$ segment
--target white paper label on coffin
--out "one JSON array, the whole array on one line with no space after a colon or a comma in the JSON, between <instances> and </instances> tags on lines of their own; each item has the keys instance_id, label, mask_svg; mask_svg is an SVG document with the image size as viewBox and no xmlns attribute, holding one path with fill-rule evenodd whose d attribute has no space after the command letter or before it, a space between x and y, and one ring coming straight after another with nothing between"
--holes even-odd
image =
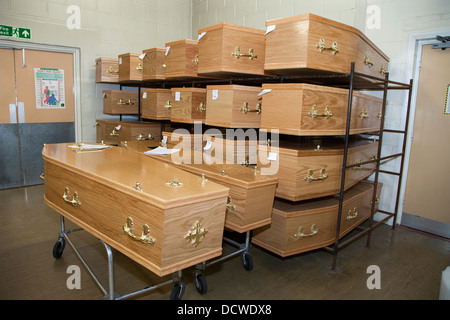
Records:
<instances>
[{"instance_id":1,"label":"white paper label on coffin","mask_svg":"<svg viewBox=\"0 0 450 320\"><path fill-rule=\"evenodd\" d=\"M167 155L175 153L180 151L180 149L169 149L162 147L158 147L154 149L146 152L144 152L144 154L151 155Z\"/></svg>"},{"instance_id":2,"label":"white paper label on coffin","mask_svg":"<svg viewBox=\"0 0 450 320\"><path fill-rule=\"evenodd\" d=\"M270 25L268 26L267 26L266 31L265 35L266 33L266 35L271 32L275 30L276 26L277 25Z\"/></svg>"}]
</instances>

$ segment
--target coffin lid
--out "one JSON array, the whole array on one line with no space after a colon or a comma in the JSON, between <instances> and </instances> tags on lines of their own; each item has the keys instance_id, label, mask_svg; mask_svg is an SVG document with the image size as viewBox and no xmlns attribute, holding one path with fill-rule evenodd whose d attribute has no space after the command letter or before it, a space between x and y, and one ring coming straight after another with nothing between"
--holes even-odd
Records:
<instances>
[{"instance_id":1,"label":"coffin lid","mask_svg":"<svg viewBox=\"0 0 450 320\"><path fill-rule=\"evenodd\" d=\"M219 29L229 29L238 31L242 31L250 33L259 34L257 35L265 34L265 30L257 29L249 27L241 26L232 24L224 23L221 23L217 24L202 28L198 30L199 35L201 33Z\"/></svg>"},{"instance_id":2,"label":"coffin lid","mask_svg":"<svg viewBox=\"0 0 450 320\"><path fill-rule=\"evenodd\" d=\"M95 60L97 63L100 62L109 62L118 63L118 58L104 57L100 57Z\"/></svg>"},{"instance_id":3,"label":"coffin lid","mask_svg":"<svg viewBox=\"0 0 450 320\"><path fill-rule=\"evenodd\" d=\"M171 92L192 92L205 93L207 92L206 88L187 87L186 87L178 87L174 88L171 88Z\"/></svg>"},{"instance_id":4,"label":"coffin lid","mask_svg":"<svg viewBox=\"0 0 450 320\"><path fill-rule=\"evenodd\" d=\"M139 57L139 56L143 54L141 53L123 53L125 54L121 54L117 57L121 58L126 57Z\"/></svg>"},{"instance_id":5,"label":"coffin lid","mask_svg":"<svg viewBox=\"0 0 450 320\"><path fill-rule=\"evenodd\" d=\"M279 25L285 23L290 23L302 21L313 21L326 24L334 27L342 29L344 31L354 33L362 39L381 55L385 59L389 62L389 57L380 50L365 34L356 28L342 23L319 16L311 13L306 13L308 14L303 14L289 17L269 20L266 21L266 26Z\"/></svg>"},{"instance_id":6,"label":"coffin lid","mask_svg":"<svg viewBox=\"0 0 450 320\"><path fill-rule=\"evenodd\" d=\"M97 182L118 190L132 197L140 199L162 209L168 209L228 196L229 189L213 182L203 183L199 177L147 156L143 154L119 147L112 147L102 150L76 153L68 147L74 143L64 144L49 144L44 147L42 153L44 160L51 162L72 172L76 175L82 175ZM177 181L183 183L183 187L166 186L166 182ZM133 189L138 181L143 191Z\"/></svg>"},{"instance_id":7,"label":"coffin lid","mask_svg":"<svg viewBox=\"0 0 450 320\"><path fill-rule=\"evenodd\" d=\"M184 39L183 40L179 40L171 42L165 44L166 47L178 45L183 45L187 44L196 45L198 44L198 40Z\"/></svg>"},{"instance_id":8,"label":"coffin lid","mask_svg":"<svg viewBox=\"0 0 450 320\"><path fill-rule=\"evenodd\" d=\"M243 91L252 91L259 92L261 89L261 87L255 86L238 85L232 84L228 84L230 85L207 85L206 89L209 90L224 90Z\"/></svg>"},{"instance_id":9,"label":"coffin lid","mask_svg":"<svg viewBox=\"0 0 450 320\"><path fill-rule=\"evenodd\" d=\"M149 48L151 49L146 49L141 52L143 53L156 52L160 51L158 52L165 52L165 48Z\"/></svg>"}]
</instances>

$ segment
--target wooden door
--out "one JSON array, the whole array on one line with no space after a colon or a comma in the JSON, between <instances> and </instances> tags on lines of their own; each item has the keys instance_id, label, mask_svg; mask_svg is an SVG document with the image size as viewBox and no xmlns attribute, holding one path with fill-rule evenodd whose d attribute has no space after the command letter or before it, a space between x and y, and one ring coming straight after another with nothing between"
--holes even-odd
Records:
<instances>
[{"instance_id":1,"label":"wooden door","mask_svg":"<svg viewBox=\"0 0 450 320\"><path fill-rule=\"evenodd\" d=\"M24 49L0 49L0 68L3 72L0 82L0 131L3 147L0 156L0 189L33 185L42 183L40 176L43 171L43 163L41 153L44 143L70 142L75 141L74 80L73 54L47 51Z\"/></svg>"},{"instance_id":2,"label":"wooden door","mask_svg":"<svg viewBox=\"0 0 450 320\"><path fill-rule=\"evenodd\" d=\"M450 236L450 186L450 175L449 171L450 155L450 149L448 145L450 141L450 114L445 113L448 86L450 85L450 50L432 49L432 45L424 45L422 51L422 59L418 86L413 135L405 195L405 201L402 218L402 224L433 233Z\"/></svg>"}]
</instances>

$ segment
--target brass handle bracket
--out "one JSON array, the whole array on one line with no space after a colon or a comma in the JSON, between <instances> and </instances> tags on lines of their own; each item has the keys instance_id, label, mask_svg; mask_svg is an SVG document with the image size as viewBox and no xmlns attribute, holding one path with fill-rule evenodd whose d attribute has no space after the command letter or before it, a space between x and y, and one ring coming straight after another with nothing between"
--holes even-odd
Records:
<instances>
[{"instance_id":1,"label":"brass handle bracket","mask_svg":"<svg viewBox=\"0 0 450 320\"><path fill-rule=\"evenodd\" d=\"M261 114L262 110L261 104L259 103L256 105L256 109L253 110L249 109L249 106L247 102L245 102L240 110L241 113L247 114L249 112L254 112L258 114Z\"/></svg>"},{"instance_id":2,"label":"brass handle bracket","mask_svg":"<svg viewBox=\"0 0 450 320\"><path fill-rule=\"evenodd\" d=\"M314 172L313 170L309 170L308 173L308 175L304 178L305 182L310 183L314 181L323 181L328 178L328 174L326 173L326 169L324 168L322 168L320 172L320 176L319 177L315 177L313 176Z\"/></svg>"},{"instance_id":3,"label":"brass handle bracket","mask_svg":"<svg viewBox=\"0 0 450 320\"><path fill-rule=\"evenodd\" d=\"M338 49L338 45L336 41L333 42L330 48L326 46L324 38L321 38L319 42L316 46L316 48L320 50L320 52L323 52L325 50L331 50L333 55L336 55L336 53L340 53L340 50Z\"/></svg>"},{"instance_id":4,"label":"brass handle bracket","mask_svg":"<svg viewBox=\"0 0 450 320\"><path fill-rule=\"evenodd\" d=\"M131 239L141 242L147 245L148 244L152 245L156 242L154 238L150 236L150 229L148 225L146 224L143 225L142 232L141 236L136 236L133 232L133 225L134 223L132 218L128 217L125 225L123 225L123 229L124 233L128 235Z\"/></svg>"},{"instance_id":5,"label":"brass handle bracket","mask_svg":"<svg viewBox=\"0 0 450 320\"><path fill-rule=\"evenodd\" d=\"M308 234L306 234L305 235L303 226L299 227L298 231L294 236L294 238L298 240L301 239L305 237L311 237L317 234L318 234L319 230L317 226L314 223L311 227L311 232Z\"/></svg>"},{"instance_id":6,"label":"brass handle bracket","mask_svg":"<svg viewBox=\"0 0 450 320\"><path fill-rule=\"evenodd\" d=\"M118 103L116 104L121 105L134 105L134 102L130 99L129 98L128 102L126 102L121 98L120 98Z\"/></svg>"},{"instance_id":7,"label":"brass handle bracket","mask_svg":"<svg viewBox=\"0 0 450 320\"><path fill-rule=\"evenodd\" d=\"M242 54L241 51L240 47L236 47L235 50L231 55L237 58L238 60L241 57L247 57L251 60L256 59L258 55L254 54L254 49L252 48L249 49L249 53L247 54Z\"/></svg>"},{"instance_id":8,"label":"brass handle bracket","mask_svg":"<svg viewBox=\"0 0 450 320\"><path fill-rule=\"evenodd\" d=\"M71 204L75 207L80 207L81 205L81 203L78 198L78 193L76 192L75 191L71 200L70 197L70 192L68 187L66 187L63 196L64 201Z\"/></svg>"},{"instance_id":9,"label":"brass handle bracket","mask_svg":"<svg viewBox=\"0 0 450 320\"><path fill-rule=\"evenodd\" d=\"M331 118L334 114L331 112L331 108L328 106L325 107L325 112L321 114L319 112L318 114L318 109L317 105L313 105L312 110L312 111L308 113L308 117L309 116L314 119L318 117L323 117L327 119Z\"/></svg>"}]
</instances>

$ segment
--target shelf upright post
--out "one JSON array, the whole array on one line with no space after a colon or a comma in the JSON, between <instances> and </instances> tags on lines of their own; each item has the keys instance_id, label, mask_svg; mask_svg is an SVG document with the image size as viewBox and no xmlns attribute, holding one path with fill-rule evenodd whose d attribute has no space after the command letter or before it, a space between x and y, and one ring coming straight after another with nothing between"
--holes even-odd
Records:
<instances>
[{"instance_id":1,"label":"shelf upright post","mask_svg":"<svg viewBox=\"0 0 450 320\"><path fill-rule=\"evenodd\" d=\"M339 198L339 205L337 221L336 234L334 246L333 250L333 254L332 265L331 270L335 271L338 251L339 249L339 240L341 221L342 212L344 196L345 186L345 178L347 166L347 162L349 141L351 118L352 107L353 101L353 89L355 68L355 64L356 63L352 62L349 77L350 77L349 84L349 91L348 102L347 117L345 139L345 145L344 150L342 170L340 191Z\"/></svg>"}]
</instances>

